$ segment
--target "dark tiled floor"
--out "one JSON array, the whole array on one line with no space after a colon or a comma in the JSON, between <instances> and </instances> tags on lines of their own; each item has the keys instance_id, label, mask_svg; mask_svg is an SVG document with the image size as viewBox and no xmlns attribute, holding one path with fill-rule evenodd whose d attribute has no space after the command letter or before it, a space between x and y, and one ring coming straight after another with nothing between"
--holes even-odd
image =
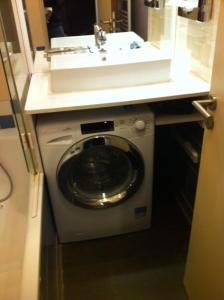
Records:
<instances>
[{"instance_id":1,"label":"dark tiled floor","mask_svg":"<svg viewBox=\"0 0 224 300\"><path fill-rule=\"evenodd\" d=\"M167 204L160 203L154 210L152 225L151 229L147 231L91 241L76 243L62 245L63 261L64 295L66 300L146 300L187 300L182 282L188 242L189 229L176 205L171 203Z\"/></svg>"}]
</instances>

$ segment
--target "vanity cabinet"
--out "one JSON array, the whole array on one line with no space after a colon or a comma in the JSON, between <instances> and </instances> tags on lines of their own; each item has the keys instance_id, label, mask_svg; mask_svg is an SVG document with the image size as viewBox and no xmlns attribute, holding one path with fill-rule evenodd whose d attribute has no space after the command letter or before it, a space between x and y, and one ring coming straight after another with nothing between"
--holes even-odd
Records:
<instances>
[{"instance_id":1,"label":"vanity cabinet","mask_svg":"<svg viewBox=\"0 0 224 300\"><path fill-rule=\"evenodd\" d=\"M172 199L172 201L176 201L188 223L191 225L195 199L200 163L201 149L204 130L198 122L191 122L187 123L165 125L156 127L155 163L154 168L154 200L157 201L157 198L167 200Z\"/></svg>"},{"instance_id":2,"label":"vanity cabinet","mask_svg":"<svg viewBox=\"0 0 224 300\"><path fill-rule=\"evenodd\" d=\"M155 114L156 132L155 155L154 178L154 186L155 198L171 198L178 203L189 224L191 224L194 206L200 162L202 145L204 130L203 117L193 108L192 101L201 98L195 97L196 98L183 99L170 102L168 101L152 104L148 104L153 110Z\"/></svg>"}]
</instances>

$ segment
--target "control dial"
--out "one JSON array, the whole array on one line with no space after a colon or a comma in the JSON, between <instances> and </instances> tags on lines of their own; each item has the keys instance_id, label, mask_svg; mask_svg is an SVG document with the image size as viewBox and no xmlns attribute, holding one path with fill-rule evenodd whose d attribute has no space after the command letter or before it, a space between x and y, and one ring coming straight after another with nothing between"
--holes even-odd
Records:
<instances>
[{"instance_id":1,"label":"control dial","mask_svg":"<svg viewBox=\"0 0 224 300\"><path fill-rule=\"evenodd\" d=\"M146 122L143 120L136 120L134 123L134 128L139 131L141 131L145 130L146 126Z\"/></svg>"}]
</instances>

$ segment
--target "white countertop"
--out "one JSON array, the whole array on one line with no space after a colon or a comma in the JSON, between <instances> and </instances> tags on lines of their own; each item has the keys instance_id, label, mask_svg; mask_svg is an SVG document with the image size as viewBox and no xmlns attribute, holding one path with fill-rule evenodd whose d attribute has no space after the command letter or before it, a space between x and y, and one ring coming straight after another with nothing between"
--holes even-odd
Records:
<instances>
[{"instance_id":1,"label":"white countertop","mask_svg":"<svg viewBox=\"0 0 224 300\"><path fill-rule=\"evenodd\" d=\"M172 79L168 82L138 86L100 90L85 91L69 93L53 93L50 88L50 75L48 71L48 64L40 60L36 66L36 72L32 77L25 108L26 114L34 114L64 111L88 109L127 105L146 103L168 100L172 100L205 95L209 93L210 88L209 84L193 74L177 74L172 75ZM40 52L39 57L42 55Z\"/></svg>"}]
</instances>

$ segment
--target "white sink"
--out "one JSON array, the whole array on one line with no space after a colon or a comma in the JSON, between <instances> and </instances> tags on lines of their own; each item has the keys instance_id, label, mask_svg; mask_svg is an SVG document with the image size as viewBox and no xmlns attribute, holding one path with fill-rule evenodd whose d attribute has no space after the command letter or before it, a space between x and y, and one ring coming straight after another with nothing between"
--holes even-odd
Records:
<instances>
[{"instance_id":1,"label":"white sink","mask_svg":"<svg viewBox=\"0 0 224 300\"><path fill-rule=\"evenodd\" d=\"M73 36L69 37L53 38L51 40L51 48L70 47L77 47L82 46L80 47L91 46L95 46L95 39L94 35L85 35L81 36ZM123 32L119 33L108 33L106 36L107 39L106 44L111 46L114 45L120 45L129 44L135 41L139 43L144 43L144 40L134 32Z\"/></svg>"},{"instance_id":2,"label":"white sink","mask_svg":"<svg viewBox=\"0 0 224 300\"><path fill-rule=\"evenodd\" d=\"M150 45L150 43L144 41L134 33L130 32L124 33L108 34L106 44L103 48L107 51L100 52L95 46L95 41L94 36L86 36L62 38L52 40L52 47L66 47L87 46L91 47L91 52L75 54L65 54L52 56L50 69L51 73L51 87L53 92L69 92L104 89L142 85L167 81L170 79L170 72L171 58ZM137 42L142 48L130 49L130 45L133 41Z\"/></svg>"}]
</instances>

